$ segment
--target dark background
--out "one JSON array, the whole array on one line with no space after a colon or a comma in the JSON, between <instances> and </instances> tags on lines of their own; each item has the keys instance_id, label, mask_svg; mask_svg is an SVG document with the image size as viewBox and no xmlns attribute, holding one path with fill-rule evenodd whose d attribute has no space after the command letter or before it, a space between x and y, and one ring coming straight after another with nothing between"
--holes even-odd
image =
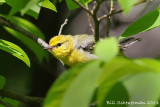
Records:
<instances>
[{"instance_id":1,"label":"dark background","mask_svg":"<svg viewBox=\"0 0 160 107\"><path fill-rule=\"evenodd\" d=\"M41 97L45 97L46 93L51 85L55 80L64 70L63 65L56 59L50 54L50 61L44 61L40 64L36 58L30 50L23 45L23 44L8 33L0 26L0 38L14 43L21 47L27 54L29 56L31 63L31 68L28 68L23 62L9 54L1 50L0 51L0 68L1 66L0 74L6 77L7 85L6 83L5 90L9 91L23 95L27 95ZM44 34L46 38L47 42L51 39L50 38L58 34L61 25L68 16L68 23L63 30L63 34L73 34L71 35L80 34L92 34L92 33L88 25L88 21L87 17L86 12L80 9L77 9L71 12L68 9L65 2L55 4L58 12L56 13L48 9L42 8L38 20L26 15L22 17L26 18L25 19L29 20L38 26L39 28ZM160 47L159 49L160 41L160 28L157 28L150 31L136 35L133 35L138 38L142 38L142 41L129 48L124 54L130 58L145 57L151 57L155 58L159 56L160 52ZM124 15L123 13L117 14L111 17L110 35L113 36L119 37L129 25L147 13L157 8L160 2L159 0L154 0L153 2L149 1L134 7L131 11L129 15ZM109 7L109 2L102 3L98 16L108 13ZM105 37L106 25L106 20L103 20L100 29L101 37ZM115 2L115 8L120 9L119 5ZM10 7L5 8L7 13ZM3 8L1 6L0 10L1 12ZM90 8L93 7L91 3ZM69 13L69 18L68 15Z\"/></svg>"}]
</instances>

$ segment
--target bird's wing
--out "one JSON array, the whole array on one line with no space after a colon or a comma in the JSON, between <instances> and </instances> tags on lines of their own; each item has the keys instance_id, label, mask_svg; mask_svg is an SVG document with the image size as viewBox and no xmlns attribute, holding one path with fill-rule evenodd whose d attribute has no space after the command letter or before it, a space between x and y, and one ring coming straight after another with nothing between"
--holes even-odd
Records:
<instances>
[{"instance_id":1,"label":"bird's wing","mask_svg":"<svg viewBox=\"0 0 160 107\"><path fill-rule=\"evenodd\" d=\"M93 51L95 44L94 36L92 35L83 34L79 35L75 35L75 46L77 49L81 49L85 51L86 52L93 53Z\"/></svg>"}]
</instances>

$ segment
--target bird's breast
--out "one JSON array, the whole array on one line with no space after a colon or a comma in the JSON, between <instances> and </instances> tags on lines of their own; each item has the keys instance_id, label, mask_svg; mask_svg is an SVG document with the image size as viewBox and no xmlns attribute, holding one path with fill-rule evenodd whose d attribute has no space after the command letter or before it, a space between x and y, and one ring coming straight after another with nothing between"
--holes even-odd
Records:
<instances>
[{"instance_id":1,"label":"bird's breast","mask_svg":"<svg viewBox=\"0 0 160 107\"><path fill-rule=\"evenodd\" d=\"M69 53L71 54L67 54L69 55L65 58L61 60L65 63L64 64L71 66L73 66L79 63L81 63L86 62L87 58L87 55L80 51L81 50L73 49L75 50L71 50L73 51Z\"/></svg>"}]
</instances>

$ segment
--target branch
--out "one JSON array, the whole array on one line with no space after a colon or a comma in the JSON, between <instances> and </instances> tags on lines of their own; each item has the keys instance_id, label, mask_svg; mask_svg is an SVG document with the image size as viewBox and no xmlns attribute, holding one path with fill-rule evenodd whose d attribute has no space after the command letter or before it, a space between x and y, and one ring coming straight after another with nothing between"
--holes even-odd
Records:
<instances>
[{"instance_id":1,"label":"branch","mask_svg":"<svg viewBox=\"0 0 160 107\"><path fill-rule=\"evenodd\" d=\"M115 11L110 14L104 15L98 18L98 22L99 20L100 22L104 19L115 14L123 12L123 10L121 9L116 11Z\"/></svg>"},{"instance_id":2,"label":"branch","mask_svg":"<svg viewBox=\"0 0 160 107\"><path fill-rule=\"evenodd\" d=\"M40 38L39 38L30 32L18 26L9 20L2 16L0 16L0 24L1 26L5 26L10 28L21 33L25 35L29 38L36 42L40 45L45 49L45 48L49 48L50 47L45 41Z\"/></svg>"},{"instance_id":3,"label":"branch","mask_svg":"<svg viewBox=\"0 0 160 107\"><path fill-rule=\"evenodd\" d=\"M16 100L17 100L24 103L29 105L34 104L40 105L41 106L44 100L44 99L40 97L36 97L26 96L19 95L12 93L2 90L0 90L0 96L10 98Z\"/></svg>"},{"instance_id":4,"label":"branch","mask_svg":"<svg viewBox=\"0 0 160 107\"><path fill-rule=\"evenodd\" d=\"M82 4L79 2L75 0L72 0L84 10L91 15L92 15L92 12Z\"/></svg>"},{"instance_id":5,"label":"branch","mask_svg":"<svg viewBox=\"0 0 160 107\"><path fill-rule=\"evenodd\" d=\"M94 35L96 43L98 40L99 42L99 26L100 22L99 22L97 17L97 13L101 4L104 0L98 0L100 1L97 0L96 4L93 9L92 11L91 9L91 11L82 4L79 2L75 0L72 0L84 10L91 16L92 16L95 26L94 30L95 34L94 33L95 37Z\"/></svg>"},{"instance_id":6,"label":"branch","mask_svg":"<svg viewBox=\"0 0 160 107\"><path fill-rule=\"evenodd\" d=\"M97 2L97 3L95 7L94 8L92 17L94 21L95 25L95 40L96 42L99 41L99 36L100 38L99 34L100 35L99 31L100 25L100 21L98 20L97 13L102 2L104 2L104 0L100 0L98 1Z\"/></svg>"},{"instance_id":7,"label":"branch","mask_svg":"<svg viewBox=\"0 0 160 107\"><path fill-rule=\"evenodd\" d=\"M67 24L68 20L69 19L65 19L64 23L62 24L58 34L59 36L62 32L63 27Z\"/></svg>"},{"instance_id":8,"label":"branch","mask_svg":"<svg viewBox=\"0 0 160 107\"><path fill-rule=\"evenodd\" d=\"M91 18L92 17L88 14L87 13L88 19L89 26L92 32L93 33L94 33L94 29L92 25Z\"/></svg>"},{"instance_id":9,"label":"branch","mask_svg":"<svg viewBox=\"0 0 160 107\"><path fill-rule=\"evenodd\" d=\"M15 107L13 106L12 105L8 103L3 101L3 100L0 99L0 104L5 106L6 107Z\"/></svg>"},{"instance_id":10,"label":"branch","mask_svg":"<svg viewBox=\"0 0 160 107\"><path fill-rule=\"evenodd\" d=\"M123 9L122 9L115 11L106 15L104 15L97 19L100 21L101 21L106 18L115 14L123 12ZM140 0L142 1L138 1L134 6L138 5L142 3L146 2L146 0Z\"/></svg>"},{"instance_id":11,"label":"branch","mask_svg":"<svg viewBox=\"0 0 160 107\"><path fill-rule=\"evenodd\" d=\"M110 15L107 16L107 21L106 32L106 36L109 37L109 33L110 25ZM115 11L115 9L113 5L113 0L109 1L111 2L110 5L110 9L109 14L110 14L114 13L112 12Z\"/></svg>"}]
</instances>

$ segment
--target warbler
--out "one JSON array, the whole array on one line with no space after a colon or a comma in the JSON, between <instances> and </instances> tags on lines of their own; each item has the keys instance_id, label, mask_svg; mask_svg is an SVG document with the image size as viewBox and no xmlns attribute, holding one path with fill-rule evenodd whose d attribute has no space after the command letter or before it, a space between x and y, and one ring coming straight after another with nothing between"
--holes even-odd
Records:
<instances>
[{"instance_id":1,"label":"warbler","mask_svg":"<svg viewBox=\"0 0 160 107\"><path fill-rule=\"evenodd\" d=\"M81 34L79 35L74 35L76 36L68 35L62 35L54 36L49 42L50 48L49 48L53 55L60 60L65 64L69 66L73 66L79 63L83 63L90 60L97 59L97 57L93 52L93 51L95 44L94 36L93 35Z\"/></svg>"}]
</instances>

